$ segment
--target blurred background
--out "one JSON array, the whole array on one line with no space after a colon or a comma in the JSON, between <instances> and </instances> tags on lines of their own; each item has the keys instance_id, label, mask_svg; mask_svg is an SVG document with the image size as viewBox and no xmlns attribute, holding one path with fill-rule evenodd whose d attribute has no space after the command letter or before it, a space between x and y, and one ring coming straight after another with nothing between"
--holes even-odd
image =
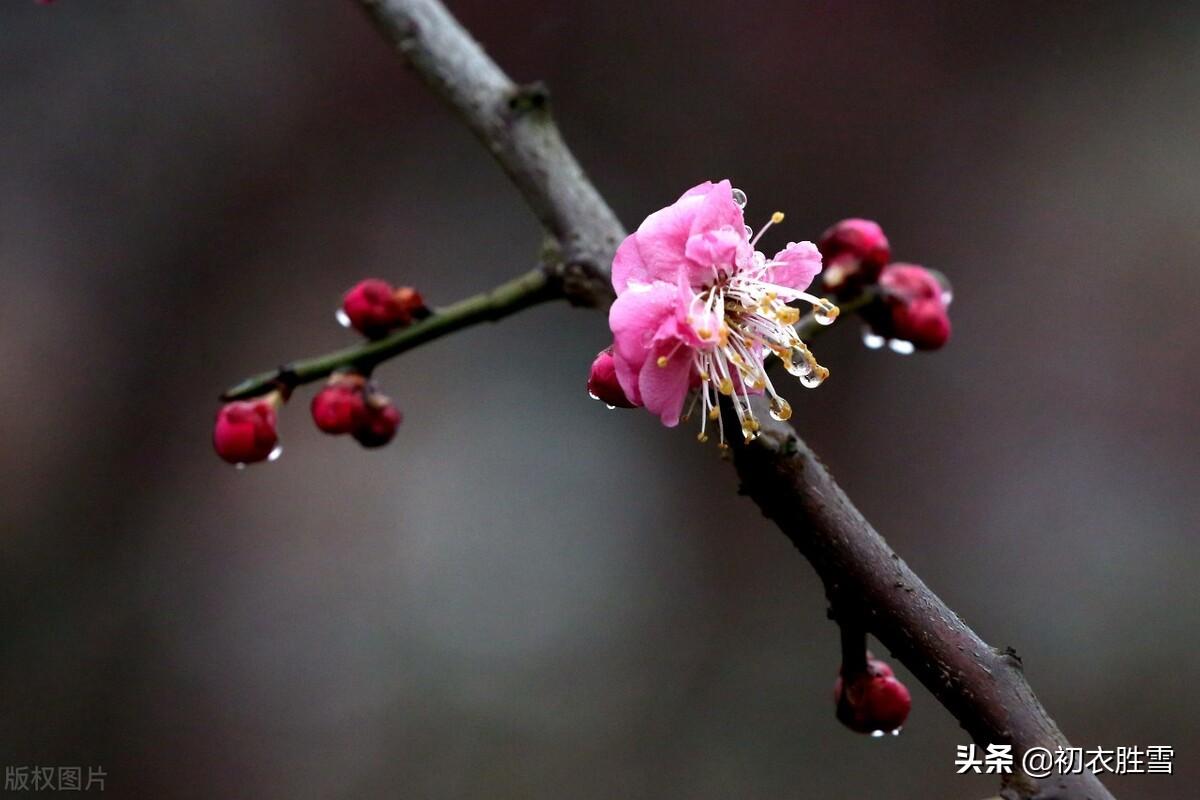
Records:
<instances>
[{"instance_id":1,"label":"blurred background","mask_svg":"<svg viewBox=\"0 0 1200 800\"><path fill-rule=\"evenodd\" d=\"M415 81L350 0L9 3L0 22L0 765L103 765L108 793L124 797L686 798L981 797L994 793L994 779L954 775L955 746L969 739L911 676L915 707L903 735L876 742L836 723L830 695L839 649L815 573L746 498L714 450L640 412L608 412L584 392L589 360L608 340L604 317L550 305L431 344L382 367L377 376L407 415L395 443L374 453L314 430L303 389L281 416L282 460L239 473L214 457L209 440L217 393L249 373L353 341L332 319L342 291L365 275L416 285L434 305L484 289L532 265L540 235L516 193L470 135ZM812 237L846 215L881 220L898 259L940 268L955 281L954 337L943 353L905 357L865 350L851 321L814 345L834 375L819 392L788 386L798 427L893 546L989 642L1018 649L1032 684L1076 746L1173 745L1176 775L1108 777L1117 795L1181 799L1196 784L1200 494L1196 299L1200 296L1200 9L1195 4L1003 3L548 2L461 0L450 6L517 80L546 79L568 142L628 226L702 179L728 176L749 194L748 221L788 212L771 245Z\"/></svg>"}]
</instances>

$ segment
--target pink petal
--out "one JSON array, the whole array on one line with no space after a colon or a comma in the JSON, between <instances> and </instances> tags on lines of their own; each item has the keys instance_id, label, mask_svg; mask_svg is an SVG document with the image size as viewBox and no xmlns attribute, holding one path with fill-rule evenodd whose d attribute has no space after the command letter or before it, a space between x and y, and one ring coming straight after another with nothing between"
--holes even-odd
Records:
<instances>
[{"instance_id":1,"label":"pink petal","mask_svg":"<svg viewBox=\"0 0 1200 800\"><path fill-rule=\"evenodd\" d=\"M742 209L733 201L731 182L727 179L711 185L708 191L703 197L703 202L696 210L691 229L692 234L729 227L744 234L745 224Z\"/></svg>"},{"instance_id":2,"label":"pink petal","mask_svg":"<svg viewBox=\"0 0 1200 800\"><path fill-rule=\"evenodd\" d=\"M789 243L785 249L776 254L767 272L767 280L772 283L799 291L806 290L822 267L822 257L816 246L809 241Z\"/></svg>"},{"instance_id":3,"label":"pink petal","mask_svg":"<svg viewBox=\"0 0 1200 800\"><path fill-rule=\"evenodd\" d=\"M693 235L686 241L685 252L687 258L700 269L688 271L697 273L696 277L702 276L702 281L697 281L689 274L690 282L695 286L711 283L715 275L713 267L723 267L722 272L732 272L733 265L742 263L749 252L749 245L744 230L735 231L731 226L705 231Z\"/></svg>"},{"instance_id":4,"label":"pink petal","mask_svg":"<svg viewBox=\"0 0 1200 800\"><path fill-rule=\"evenodd\" d=\"M618 296L624 292L629 282L647 283L651 281L648 270L641 256L637 239L637 233L628 235L618 248L614 257L612 268L612 284Z\"/></svg>"},{"instance_id":5,"label":"pink petal","mask_svg":"<svg viewBox=\"0 0 1200 800\"><path fill-rule=\"evenodd\" d=\"M704 202L704 195L686 195L674 204L649 215L634 234L640 258L644 265L645 274L642 281L661 280L673 281L678 269L685 264L685 249L687 240L692 232L692 224L699 206Z\"/></svg>"},{"instance_id":6,"label":"pink petal","mask_svg":"<svg viewBox=\"0 0 1200 800\"><path fill-rule=\"evenodd\" d=\"M664 321L673 316L677 295L677 287L667 282L655 282L651 284L630 283L609 309L609 324L614 336L613 355L617 378L627 397L635 404L642 404L638 384L638 375L647 360L654 345L654 337Z\"/></svg>"},{"instance_id":7,"label":"pink petal","mask_svg":"<svg viewBox=\"0 0 1200 800\"><path fill-rule=\"evenodd\" d=\"M658 342L650 358L645 363L639 376L639 393L647 410L659 415L663 424L669 428L678 425L684 402L689 391L692 366L692 350L668 336ZM658 366L658 356L668 356L665 366Z\"/></svg>"}]
</instances>

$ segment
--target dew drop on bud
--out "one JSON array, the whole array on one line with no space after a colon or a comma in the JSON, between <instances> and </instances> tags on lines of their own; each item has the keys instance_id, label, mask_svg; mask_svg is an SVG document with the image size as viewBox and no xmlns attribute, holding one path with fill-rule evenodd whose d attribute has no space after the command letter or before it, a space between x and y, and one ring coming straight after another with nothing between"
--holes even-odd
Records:
<instances>
[{"instance_id":1,"label":"dew drop on bud","mask_svg":"<svg viewBox=\"0 0 1200 800\"><path fill-rule=\"evenodd\" d=\"M344 309L339 307L335 312L335 319L341 327L350 328L352 324L352 321Z\"/></svg>"},{"instance_id":2,"label":"dew drop on bud","mask_svg":"<svg viewBox=\"0 0 1200 800\"><path fill-rule=\"evenodd\" d=\"M915 347L913 343L909 341L900 339L890 339L888 342L889 349L898 354L903 355L910 355L915 351Z\"/></svg>"},{"instance_id":3,"label":"dew drop on bud","mask_svg":"<svg viewBox=\"0 0 1200 800\"><path fill-rule=\"evenodd\" d=\"M887 343L885 338L876 334L869 328L863 327L862 338L863 343L868 349L877 350L882 348Z\"/></svg>"},{"instance_id":4,"label":"dew drop on bud","mask_svg":"<svg viewBox=\"0 0 1200 800\"><path fill-rule=\"evenodd\" d=\"M740 208L744 209L748 203L748 199L746 193L740 189L736 188L733 188L731 194L736 205Z\"/></svg>"},{"instance_id":5,"label":"dew drop on bud","mask_svg":"<svg viewBox=\"0 0 1200 800\"><path fill-rule=\"evenodd\" d=\"M902 729L901 727L897 727L891 731L891 735L895 737L900 735Z\"/></svg>"},{"instance_id":6,"label":"dew drop on bud","mask_svg":"<svg viewBox=\"0 0 1200 800\"><path fill-rule=\"evenodd\" d=\"M593 400L600 400L599 396L593 392L589 390L588 393L588 397Z\"/></svg>"},{"instance_id":7,"label":"dew drop on bud","mask_svg":"<svg viewBox=\"0 0 1200 800\"><path fill-rule=\"evenodd\" d=\"M744 230L747 237L752 238L754 235L754 231L752 227L748 225L744 225Z\"/></svg>"},{"instance_id":8,"label":"dew drop on bud","mask_svg":"<svg viewBox=\"0 0 1200 800\"><path fill-rule=\"evenodd\" d=\"M283 452L283 447L280 443L280 445L276 445L274 449L270 452L267 458L268 461L271 462L278 460L281 456Z\"/></svg>"},{"instance_id":9,"label":"dew drop on bud","mask_svg":"<svg viewBox=\"0 0 1200 800\"><path fill-rule=\"evenodd\" d=\"M770 405L769 413L772 418L777 421L787 421L792 415L792 409L788 401L782 398L773 398Z\"/></svg>"},{"instance_id":10,"label":"dew drop on bud","mask_svg":"<svg viewBox=\"0 0 1200 800\"><path fill-rule=\"evenodd\" d=\"M953 299L953 293L950 289L946 289L941 293L941 298L943 305L948 306L952 303Z\"/></svg>"},{"instance_id":11,"label":"dew drop on bud","mask_svg":"<svg viewBox=\"0 0 1200 800\"><path fill-rule=\"evenodd\" d=\"M609 404L605 404L605 407L609 410L615 410L617 406Z\"/></svg>"},{"instance_id":12,"label":"dew drop on bud","mask_svg":"<svg viewBox=\"0 0 1200 800\"><path fill-rule=\"evenodd\" d=\"M234 465L238 471L242 471L246 469L247 465L245 462L239 462Z\"/></svg>"},{"instance_id":13,"label":"dew drop on bud","mask_svg":"<svg viewBox=\"0 0 1200 800\"><path fill-rule=\"evenodd\" d=\"M878 729L871 732L870 735L873 738L881 738L885 736L885 731L881 730L882 729Z\"/></svg>"}]
</instances>

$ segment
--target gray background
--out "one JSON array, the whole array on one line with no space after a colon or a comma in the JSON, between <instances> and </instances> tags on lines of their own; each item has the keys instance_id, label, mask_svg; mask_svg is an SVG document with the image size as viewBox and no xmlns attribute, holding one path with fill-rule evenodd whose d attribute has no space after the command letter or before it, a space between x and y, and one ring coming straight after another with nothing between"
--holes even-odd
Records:
<instances>
[{"instance_id":1,"label":"gray background","mask_svg":"<svg viewBox=\"0 0 1200 800\"><path fill-rule=\"evenodd\" d=\"M407 415L393 446L370 454L312 428L303 391L281 417L287 452L279 463L238 473L213 457L208 440L217 391L252 371L351 341L331 320L340 292L367 274L415 284L436 304L483 289L531 265L539 234L515 193L468 134L406 73L351 1L59 2L50 8L8 0L0 23L0 764L105 766L110 795L136 797L675 798L984 797L995 781L953 775L954 748L968 739L920 686L905 734L882 742L854 736L834 722L830 694L838 647L812 570L736 490L732 472L687 431L663 430L649 414L608 412L585 396L587 364L608 335L603 317L550 306L437 342L382 368L378 376ZM904 358L863 350L851 323L814 345L834 377L816 393L789 387L797 425L892 544L989 642L1018 648L1033 684L1076 745L1174 745L1178 775L1112 778L1123 796L1185 798L1197 780L1197 415L1200 10L1194 4L1004 3L460 2L451 5L517 79L547 79L568 141L629 226L700 180L728 176L749 193L751 220L788 212L776 242L813 237L838 217L865 215L883 222L898 257L942 269L955 279L954 339L942 354Z\"/></svg>"}]
</instances>

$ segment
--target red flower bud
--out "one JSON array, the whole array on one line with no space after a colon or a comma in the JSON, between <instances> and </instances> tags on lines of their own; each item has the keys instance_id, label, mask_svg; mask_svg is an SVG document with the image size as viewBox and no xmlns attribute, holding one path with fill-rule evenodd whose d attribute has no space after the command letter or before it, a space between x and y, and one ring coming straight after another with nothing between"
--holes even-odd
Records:
<instances>
[{"instance_id":1,"label":"red flower bud","mask_svg":"<svg viewBox=\"0 0 1200 800\"><path fill-rule=\"evenodd\" d=\"M888 311L888 315L875 315L871 324L878 335L909 342L917 349L926 350L940 349L948 340L952 331L947 308L949 293L932 272L918 265L898 263L886 266L879 280Z\"/></svg>"},{"instance_id":2,"label":"red flower bud","mask_svg":"<svg viewBox=\"0 0 1200 800\"><path fill-rule=\"evenodd\" d=\"M409 317L404 308L395 296L395 291L391 285L380 279L367 279L358 283L345 294L339 319L369 338L380 338L396 327L407 324Z\"/></svg>"},{"instance_id":3,"label":"red flower bud","mask_svg":"<svg viewBox=\"0 0 1200 800\"><path fill-rule=\"evenodd\" d=\"M880 226L871 220L853 218L840 221L823 233L818 242L818 247L824 259L822 277L824 285L828 290L843 296L856 292L866 285L874 283L890 259L890 245Z\"/></svg>"},{"instance_id":4,"label":"red flower bud","mask_svg":"<svg viewBox=\"0 0 1200 800\"><path fill-rule=\"evenodd\" d=\"M403 324L410 324L415 321L431 315L421 295L414 287L403 286L395 289L393 296L403 315Z\"/></svg>"},{"instance_id":5,"label":"red flower bud","mask_svg":"<svg viewBox=\"0 0 1200 800\"><path fill-rule=\"evenodd\" d=\"M891 668L884 662L870 658L866 670L844 681L840 671L834 687L837 719L855 732L881 735L885 732L897 732L906 720L911 709L911 696L906 687L895 677Z\"/></svg>"},{"instance_id":6,"label":"red flower bud","mask_svg":"<svg viewBox=\"0 0 1200 800\"><path fill-rule=\"evenodd\" d=\"M272 456L276 451L278 443L276 409L282 398L276 391L269 395L248 400L229 402L218 411L213 432L213 444L218 456L231 463L242 464L262 461Z\"/></svg>"},{"instance_id":7,"label":"red flower bud","mask_svg":"<svg viewBox=\"0 0 1200 800\"><path fill-rule=\"evenodd\" d=\"M611 407L632 408L637 407L628 400L617 379L611 347L600 352L593 362L588 380L588 392L591 397L600 401Z\"/></svg>"},{"instance_id":8,"label":"red flower bud","mask_svg":"<svg viewBox=\"0 0 1200 800\"><path fill-rule=\"evenodd\" d=\"M331 376L327 383L313 398L311 405L311 414L316 425L322 432L338 435L352 432L366 422L368 413L364 392L366 382L362 375L351 373L342 373Z\"/></svg>"},{"instance_id":9,"label":"red flower bud","mask_svg":"<svg viewBox=\"0 0 1200 800\"><path fill-rule=\"evenodd\" d=\"M384 446L392 440L402 420L401 412L391 403L389 398L377 393L369 393L366 400L366 417L352 433L353 437L365 448L375 448Z\"/></svg>"}]
</instances>

